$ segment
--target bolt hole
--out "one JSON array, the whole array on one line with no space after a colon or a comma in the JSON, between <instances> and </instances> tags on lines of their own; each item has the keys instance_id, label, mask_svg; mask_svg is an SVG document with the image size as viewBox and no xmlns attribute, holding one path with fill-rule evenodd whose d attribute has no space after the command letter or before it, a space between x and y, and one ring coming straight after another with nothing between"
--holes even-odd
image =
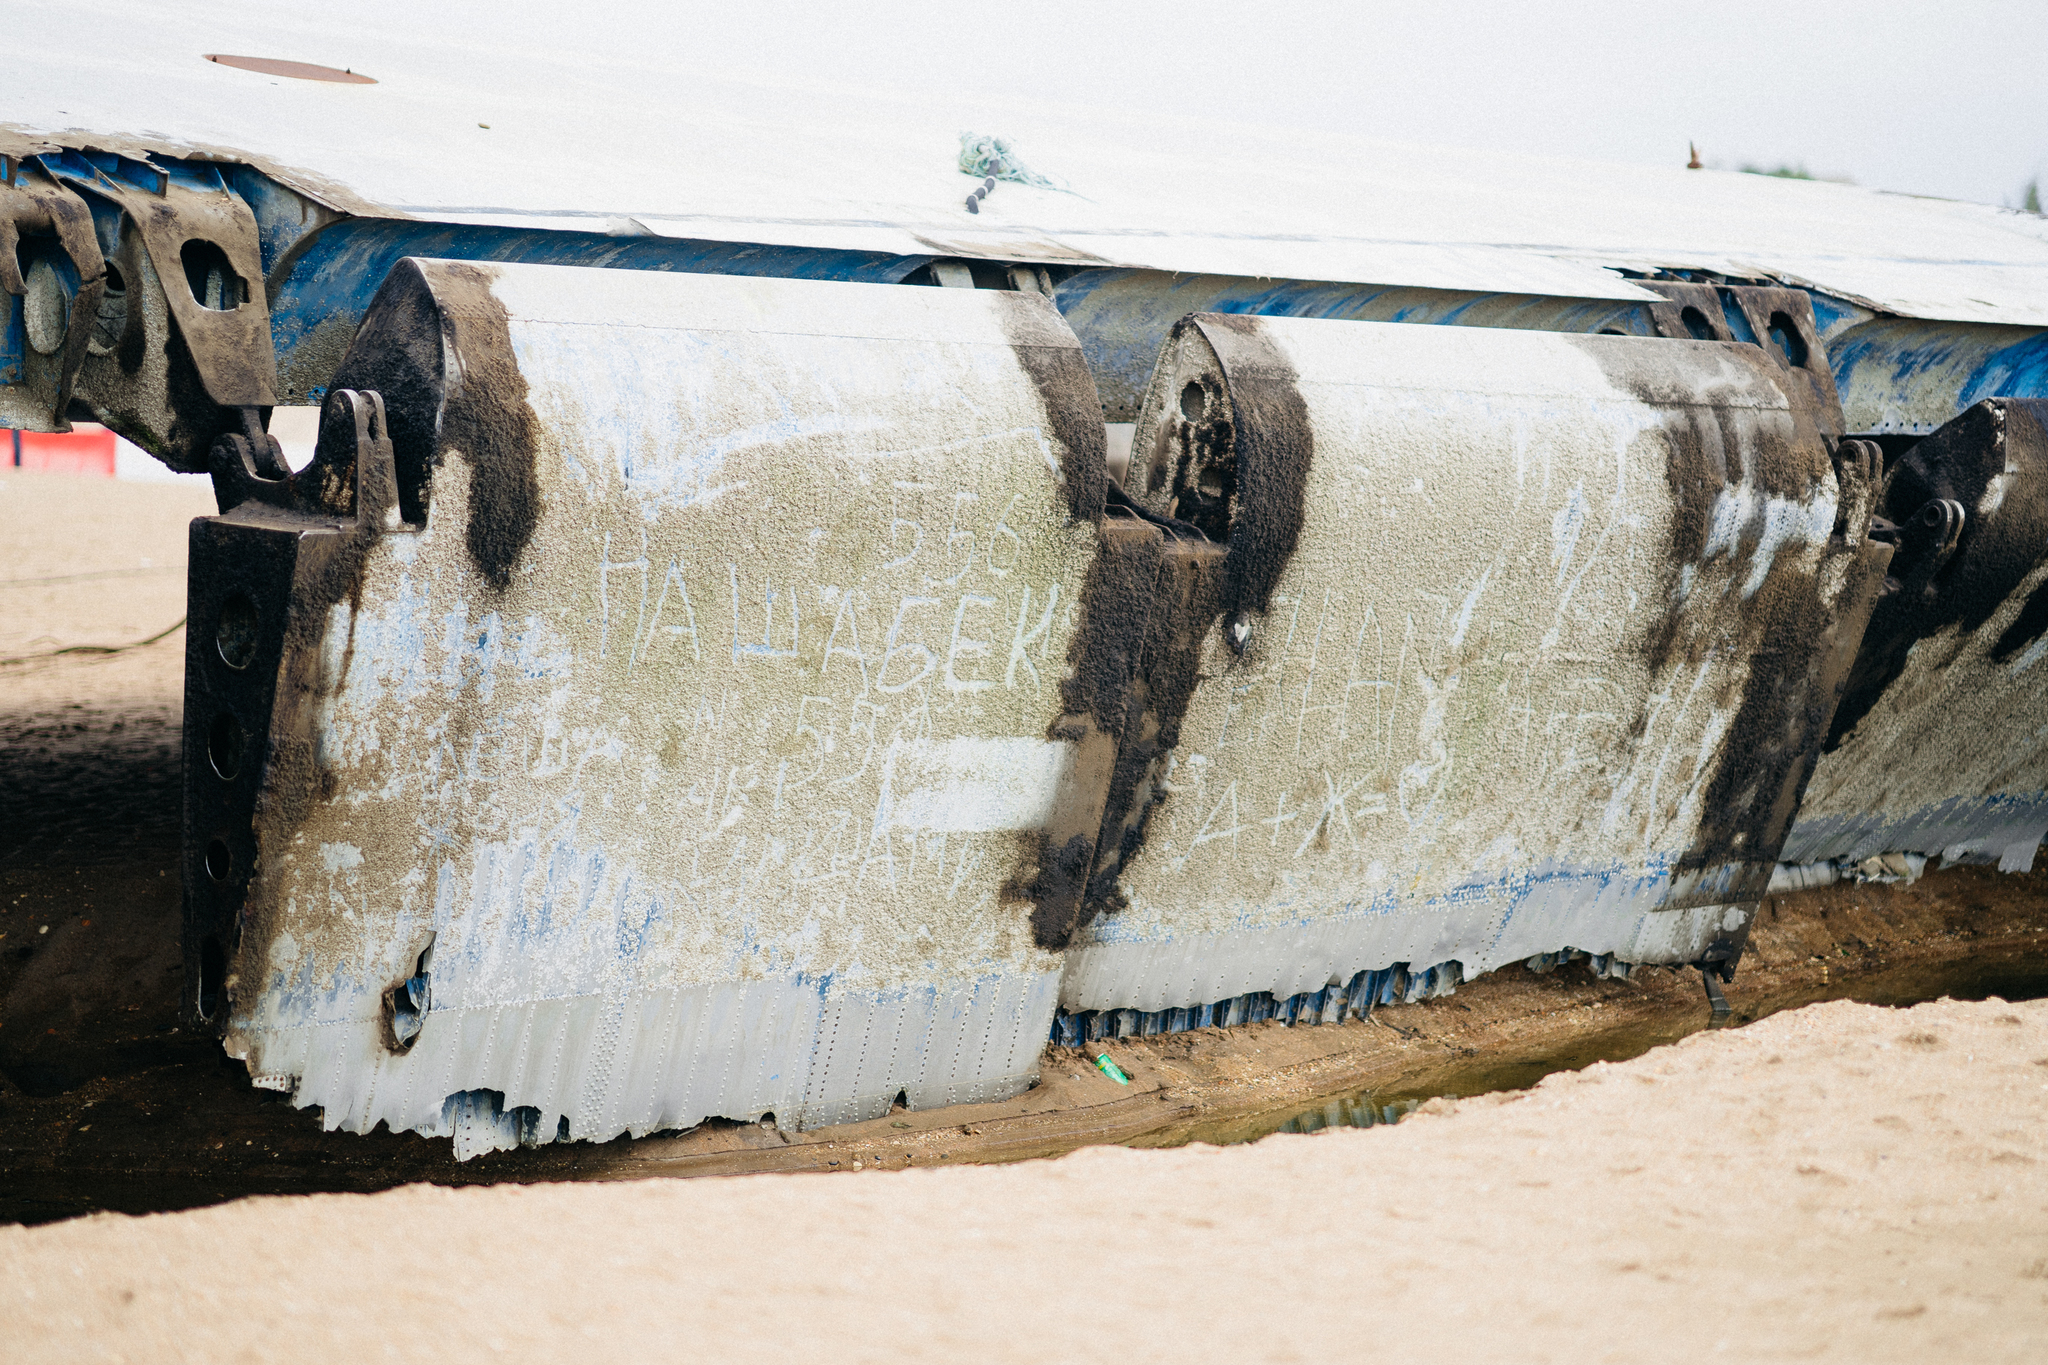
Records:
<instances>
[{"instance_id":1,"label":"bolt hole","mask_svg":"<svg viewBox=\"0 0 2048 1365\"><path fill-rule=\"evenodd\" d=\"M204 866L209 877L217 883L226 883L232 870L232 856L227 844L223 839L216 837L209 842L204 853Z\"/></svg>"},{"instance_id":2,"label":"bolt hole","mask_svg":"<svg viewBox=\"0 0 2048 1365\"><path fill-rule=\"evenodd\" d=\"M200 1017L211 1020L218 1011L224 990L226 971L225 955L217 937L207 936L200 945L200 975L197 1006Z\"/></svg>"},{"instance_id":3,"label":"bolt hole","mask_svg":"<svg viewBox=\"0 0 2048 1365\"><path fill-rule=\"evenodd\" d=\"M199 238L185 242L180 253L190 293L201 306L213 311L233 311L244 302L244 283L234 270L224 250L214 243Z\"/></svg>"},{"instance_id":4,"label":"bolt hole","mask_svg":"<svg viewBox=\"0 0 2048 1365\"><path fill-rule=\"evenodd\" d=\"M1795 324L1786 312L1774 312L1769 319L1769 336L1793 368L1805 368L1809 357L1808 349Z\"/></svg>"},{"instance_id":5,"label":"bolt hole","mask_svg":"<svg viewBox=\"0 0 2048 1365\"><path fill-rule=\"evenodd\" d=\"M1190 422L1200 421L1206 409L1206 396L1200 384L1190 381L1184 388L1180 396L1179 405L1184 418Z\"/></svg>"},{"instance_id":6,"label":"bolt hole","mask_svg":"<svg viewBox=\"0 0 2048 1365\"><path fill-rule=\"evenodd\" d=\"M254 658L257 642L258 618L255 606L247 594L235 593L228 598L221 608L216 630L216 646L222 661L229 667L238 671L247 668Z\"/></svg>"},{"instance_id":7,"label":"bolt hole","mask_svg":"<svg viewBox=\"0 0 2048 1365\"><path fill-rule=\"evenodd\" d=\"M238 775L243 758L244 738L241 728L231 713L224 711L217 715L210 728L207 743L207 756L210 764L221 779L231 782Z\"/></svg>"}]
</instances>

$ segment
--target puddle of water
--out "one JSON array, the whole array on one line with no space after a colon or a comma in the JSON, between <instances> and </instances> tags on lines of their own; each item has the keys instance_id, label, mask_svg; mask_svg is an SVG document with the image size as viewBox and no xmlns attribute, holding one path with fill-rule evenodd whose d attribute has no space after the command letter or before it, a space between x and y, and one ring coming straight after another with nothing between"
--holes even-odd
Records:
<instances>
[{"instance_id":1,"label":"puddle of water","mask_svg":"<svg viewBox=\"0 0 2048 1365\"><path fill-rule=\"evenodd\" d=\"M1839 992L1806 991L1737 1001L1735 1014L1717 1019L1706 1009L1585 1034L1560 1046L1522 1056L1495 1054L1448 1062L1423 1086L1345 1092L1317 1100L1308 1106L1233 1117L1175 1132L1173 1145L1189 1142L1230 1145L1252 1142L1274 1133L1310 1133L1333 1127L1371 1127L1398 1122L1433 1097L1455 1098L1530 1088L1554 1072L1579 1070L1596 1062L1623 1062L1707 1028L1741 1027L1784 1010L1833 998L1900 1008L1941 998L2027 1000L2048 996L2048 961L1993 961L1965 961L1934 968L1924 965L1863 979L1852 990Z\"/></svg>"},{"instance_id":2,"label":"puddle of water","mask_svg":"<svg viewBox=\"0 0 2048 1365\"><path fill-rule=\"evenodd\" d=\"M1341 1096L1296 1114L1282 1122L1271 1131L1282 1133L1310 1133L1331 1127L1368 1127L1394 1124L1416 1110L1425 1101L1414 1097L1384 1100L1373 1092L1362 1092L1356 1095Z\"/></svg>"}]
</instances>

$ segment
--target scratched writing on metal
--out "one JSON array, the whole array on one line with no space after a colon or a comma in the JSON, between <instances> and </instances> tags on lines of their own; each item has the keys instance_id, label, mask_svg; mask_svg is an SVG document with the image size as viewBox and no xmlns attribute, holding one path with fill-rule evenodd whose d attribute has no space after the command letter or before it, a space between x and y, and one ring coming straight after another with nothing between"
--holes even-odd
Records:
<instances>
[{"instance_id":1,"label":"scratched writing on metal","mask_svg":"<svg viewBox=\"0 0 2048 1365\"><path fill-rule=\"evenodd\" d=\"M675 937L677 915L699 920L693 935L711 949L708 916L732 910L758 920L765 900L788 899L796 916L847 918L846 895L994 901L1026 820L1058 773L1043 721L1017 726L1030 748L966 754L966 777L930 766L955 736L1008 728L989 707L998 696L1031 698L1024 715L1043 711L1063 672L1085 542L1048 520L1041 460L997 464L1006 481L946 484L932 478L872 480L832 517L729 477L719 496L652 521L602 508L581 535L585 568L515 625L495 610L472 620L466 585L442 572L427 581L429 554L372 569L407 582L353 624L354 660L328 707L328 751L385 767L384 791L412 788L431 843L453 847L459 826L491 838L493 871L477 868L475 894L543 934L570 919L560 895L606 882L605 855L582 848L576 832L597 806L629 808L650 822L638 883L613 892L637 903L635 943ZM431 694L418 619L443 617L441 681L457 677L493 703L483 716L425 719L424 744L376 738ZM988 806L987 829L920 825L918 783L965 780L972 793L1009 781L1040 793ZM562 818L555 829L501 827L479 811L509 786L546 781ZM556 866L541 882L539 908L521 911L521 866ZM980 773L998 759L1024 762L1022 772Z\"/></svg>"},{"instance_id":2,"label":"scratched writing on metal","mask_svg":"<svg viewBox=\"0 0 2048 1365\"><path fill-rule=\"evenodd\" d=\"M1505 780L1532 797L1570 782L1613 828L1616 818L1631 820L1641 848L1654 845L1658 829L1699 796L1699 743L1725 721L1703 714L1704 664L1662 678L1639 734L1628 736L1627 680L1605 675L1600 654L1573 640L1576 633L1641 631L1649 602L1626 582L1604 583L1644 559L1643 537L1663 533L1653 504L1629 505L1619 488L1602 509L1589 505L1582 481L1569 487L1551 515L1525 517L1553 534L1507 544L1445 590L1396 581L1361 586L1355 568L1338 560L1310 561L1294 592L1276 595L1266 629L1278 638L1272 649L1232 670L1212 633L1203 672L1226 684L1223 704L1208 708L1209 733L1187 732L1168 779L1176 796L1159 811L1160 839L1178 873L1203 855L1235 861L1252 833L1271 855L1289 861L1313 857L1333 840L1354 853L1382 851L1411 837L1430 843L1448 793ZM1294 755L1306 785L1284 785L1256 812L1247 809L1236 766L1211 760L1274 752ZM1555 571L1532 581L1554 588L1549 602L1516 601L1497 613L1487 610L1487 591L1546 551ZM1377 821L1396 818L1404 833L1367 835ZM1645 795L1631 812L1617 808L1632 789Z\"/></svg>"}]
</instances>

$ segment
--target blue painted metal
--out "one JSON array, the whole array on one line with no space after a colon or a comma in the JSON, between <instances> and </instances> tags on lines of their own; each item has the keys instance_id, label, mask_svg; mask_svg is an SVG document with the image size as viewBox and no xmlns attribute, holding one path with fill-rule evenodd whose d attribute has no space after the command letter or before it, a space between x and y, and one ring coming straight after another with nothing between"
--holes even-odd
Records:
<instances>
[{"instance_id":1,"label":"blue painted metal","mask_svg":"<svg viewBox=\"0 0 2048 1365\"><path fill-rule=\"evenodd\" d=\"M137 189L160 196L170 186L203 193L235 194L250 207L257 221L262 265L267 274L299 236L328 218L303 197L282 187L255 168L243 164L179 159L157 156L145 161L112 153L66 150L43 154L38 160L53 176L86 193L103 254L112 256L119 247L120 208L99 196L104 189Z\"/></svg>"},{"instance_id":2,"label":"blue painted metal","mask_svg":"<svg viewBox=\"0 0 2048 1365\"><path fill-rule=\"evenodd\" d=\"M22 382L26 343L22 301L12 294L0 292L0 333L0 385L14 385Z\"/></svg>"},{"instance_id":3,"label":"blue painted metal","mask_svg":"<svg viewBox=\"0 0 2048 1365\"><path fill-rule=\"evenodd\" d=\"M898 283L932 258L702 240L359 218L330 223L301 197L252 167L158 157L146 162L111 154L65 151L43 158L52 172L88 192L100 178L155 191L164 182L241 196L256 218L285 402L314 403L324 396L325 373L340 355L331 338L301 359L298 347L337 318L349 333L390 268L404 256ZM1150 270L1092 269L1071 272L1056 285L1055 299L1082 341L1110 421L1131 421L1166 330L1189 312L1210 312L1653 335L1647 305L1618 301L1215 276L1180 276ZM1878 317L1858 305L1810 290L1851 430L1924 434L1983 396L2048 396L2048 330ZM103 251L111 255L118 245L119 211L89 192ZM1731 310L1727 323L1746 341L1746 322ZM11 354L0 341L0 374Z\"/></svg>"},{"instance_id":4,"label":"blue painted metal","mask_svg":"<svg viewBox=\"0 0 2048 1365\"><path fill-rule=\"evenodd\" d=\"M300 195L281 186L255 168L239 164L222 168L227 186L249 206L257 226L261 264L267 281L301 238L332 222L335 215L312 204Z\"/></svg>"},{"instance_id":5,"label":"blue painted metal","mask_svg":"<svg viewBox=\"0 0 2048 1365\"><path fill-rule=\"evenodd\" d=\"M38 158L53 175L84 192L104 254L116 253L122 212L95 190L103 186L162 193L166 186L239 195L255 215L286 402L317 403L340 349L331 336L302 358L298 349L322 327L351 330L393 263L407 255L897 284L932 257L639 236L330 216L252 166L158 156L145 160L110 153L61 150ZM1069 273L1056 285L1056 301L1083 342L1109 421L1131 421L1164 334L1192 311L1653 335L1647 306L1630 302L1305 281L1176 275L1137 269L1087 269ZM1852 431L1924 435L1983 396L2048 396L2048 330L1894 318L1818 291L1809 291ZM19 317L0 324L0 383L20 382ZM1739 339L1751 340L1738 311L1726 317Z\"/></svg>"},{"instance_id":6,"label":"blue painted metal","mask_svg":"<svg viewBox=\"0 0 2048 1365\"><path fill-rule=\"evenodd\" d=\"M1822 324L1849 431L1924 435L1986 397L2048 397L2048 330L1986 324L1939 322L1865 314L1866 321L1852 322L1829 335L1826 321Z\"/></svg>"},{"instance_id":7,"label":"blue painted metal","mask_svg":"<svg viewBox=\"0 0 2048 1365\"><path fill-rule=\"evenodd\" d=\"M1815 316L1817 328L1824 340L1831 338L1847 328L1870 319L1873 315L1868 309L1817 290L1807 290Z\"/></svg>"},{"instance_id":8,"label":"blue painted metal","mask_svg":"<svg viewBox=\"0 0 2048 1365\"><path fill-rule=\"evenodd\" d=\"M38 162L55 177L80 188L95 190L103 186L115 189L133 188L160 195L169 173L168 168L114 154L62 150L39 155ZM179 182L196 188L204 184L203 178L182 174ZM210 188L221 189L219 175L215 172Z\"/></svg>"},{"instance_id":9,"label":"blue painted metal","mask_svg":"<svg viewBox=\"0 0 2048 1365\"><path fill-rule=\"evenodd\" d=\"M1534 330L1655 335L1648 303L1217 276L1188 276L1153 270L1089 269L1070 274L1055 285L1055 301L1079 337L1097 383L1107 421L1132 421L1168 330L1183 317L1197 312L1516 328Z\"/></svg>"},{"instance_id":10,"label":"blue painted metal","mask_svg":"<svg viewBox=\"0 0 2048 1365\"><path fill-rule=\"evenodd\" d=\"M313 233L282 263L283 276L270 281L273 338L278 358L283 402L305 405L322 401L326 377L341 352L331 333L339 328L350 335L393 264L407 256L458 260L569 265L635 270L897 283L933 258L715 241L359 218L344 220ZM311 340L314 352L298 354Z\"/></svg>"},{"instance_id":11,"label":"blue painted metal","mask_svg":"<svg viewBox=\"0 0 2048 1365\"><path fill-rule=\"evenodd\" d=\"M1176 276L1156 270L1100 269L1075 272L1056 285L1055 298L1081 340L1110 421L1132 421L1163 337L1174 323L1192 311L1513 328L1568 332L1655 335L1646 306L1616 301L1211 276ZM1984 396L2048 396L2048 330L1887 317L1821 292L1809 291L1851 431L1925 434ZM1727 323L1739 341L1758 342L1739 310L1724 307Z\"/></svg>"}]
</instances>

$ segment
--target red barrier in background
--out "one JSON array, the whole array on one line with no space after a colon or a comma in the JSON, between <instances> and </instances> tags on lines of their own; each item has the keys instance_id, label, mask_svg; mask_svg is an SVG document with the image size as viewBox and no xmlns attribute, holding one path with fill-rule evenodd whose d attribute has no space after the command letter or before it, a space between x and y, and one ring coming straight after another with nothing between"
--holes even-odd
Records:
<instances>
[{"instance_id":1,"label":"red barrier in background","mask_svg":"<svg viewBox=\"0 0 2048 1365\"><path fill-rule=\"evenodd\" d=\"M115 436L110 430L96 424L78 422L71 433L54 434L0 429L0 464L27 471L113 477L116 471Z\"/></svg>"}]
</instances>

